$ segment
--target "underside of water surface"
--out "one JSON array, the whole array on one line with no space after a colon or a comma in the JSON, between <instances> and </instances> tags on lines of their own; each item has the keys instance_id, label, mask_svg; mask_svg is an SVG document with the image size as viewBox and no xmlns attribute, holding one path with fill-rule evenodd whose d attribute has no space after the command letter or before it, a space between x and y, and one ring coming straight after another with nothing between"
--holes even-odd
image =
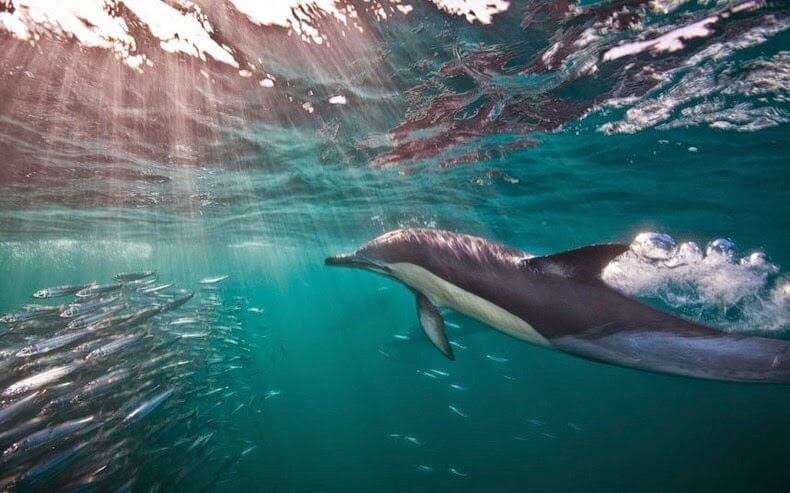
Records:
<instances>
[{"instance_id":1,"label":"underside of water surface","mask_svg":"<svg viewBox=\"0 0 790 493\"><path fill-rule=\"evenodd\" d=\"M323 260L399 228L431 228L478 236L523 251L525 259L610 241L630 246L599 274L605 287L728 336L790 340L790 216L788 186L790 143L790 7L783 1L743 0L365 0L88 0L82 1L0 0L0 431L0 491L120 491L784 491L789 479L790 387L707 381L608 365L533 345L450 309L441 310L455 359L447 360L422 333L413 292L395 279L360 270L329 269Z\"/></svg>"}]
</instances>

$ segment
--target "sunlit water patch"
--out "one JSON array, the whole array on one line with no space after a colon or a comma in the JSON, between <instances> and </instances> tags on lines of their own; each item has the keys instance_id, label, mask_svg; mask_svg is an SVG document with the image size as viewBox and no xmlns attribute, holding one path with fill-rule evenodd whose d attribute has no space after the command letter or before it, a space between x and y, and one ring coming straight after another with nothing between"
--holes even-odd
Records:
<instances>
[{"instance_id":1,"label":"sunlit water patch","mask_svg":"<svg viewBox=\"0 0 790 493\"><path fill-rule=\"evenodd\" d=\"M546 132L628 134L654 128L665 131L697 125L727 132L753 132L787 123L787 10L782 2L600 2L592 3L440 1L385 1L353 3L336 0L257 2L236 1L186 2L60 2L6 0L0 14L0 34L5 44L0 63L3 132L0 142L5 161L0 180L8 192L0 199L3 210L17 208L21 202L77 207L89 204L163 210L192 215L270 195L263 182L229 176L215 171L291 172L282 159L308 152L318 163L360 167L398 167L404 173L507 158L541 143ZM316 176L304 176L305 185L317 190L327 186Z\"/></svg>"}]
</instances>

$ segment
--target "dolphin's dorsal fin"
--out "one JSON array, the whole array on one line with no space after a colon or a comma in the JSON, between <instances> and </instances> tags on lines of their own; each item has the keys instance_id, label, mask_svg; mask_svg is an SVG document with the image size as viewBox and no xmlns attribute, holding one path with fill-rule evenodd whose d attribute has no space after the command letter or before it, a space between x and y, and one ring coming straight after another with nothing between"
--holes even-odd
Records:
<instances>
[{"instance_id":1,"label":"dolphin's dorsal fin","mask_svg":"<svg viewBox=\"0 0 790 493\"><path fill-rule=\"evenodd\" d=\"M453 352L446 335L443 317L435 305L422 293L416 292L416 295L419 320L424 332L429 339L448 359L453 360L454 356Z\"/></svg>"},{"instance_id":2,"label":"dolphin's dorsal fin","mask_svg":"<svg viewBox=\"0 0 790 493\"><path fill-rule=\"evenodd\" d=\"M553 274L581 279L600 279L601 272L613 259L629 250L629 244L602 244L583 247L547 256L530 258L522 261L526 267Z\"/></svg>"}]
</instances>

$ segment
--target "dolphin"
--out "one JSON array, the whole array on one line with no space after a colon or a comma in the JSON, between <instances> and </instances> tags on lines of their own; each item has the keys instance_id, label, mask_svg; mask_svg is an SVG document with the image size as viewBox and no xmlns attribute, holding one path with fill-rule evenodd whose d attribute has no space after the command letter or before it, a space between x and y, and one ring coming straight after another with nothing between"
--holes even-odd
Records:
<instances>
[{"instance_id":1,"label":"dolphin","mask_svg":"<svg viewBox=\"0 0 790 493\"><path fill-rule=\"evenodd\" d=\"M326 265L362 268L397 279L415 292L419 323L428 338L448 359L455 359L439 307L451 308L516 338L592 360L643 370L705 379L744 382L790 383L790 340L732 334L673 315L631 298L610 287L601 280L601 271L615 258L629 250L627 244L603 244L587 246L547 256L533 257L522 251L491 242L483 238L435 229L409 228L389 232L365 244L353 253L327 257Z\"/></svg>"}]
</instances>

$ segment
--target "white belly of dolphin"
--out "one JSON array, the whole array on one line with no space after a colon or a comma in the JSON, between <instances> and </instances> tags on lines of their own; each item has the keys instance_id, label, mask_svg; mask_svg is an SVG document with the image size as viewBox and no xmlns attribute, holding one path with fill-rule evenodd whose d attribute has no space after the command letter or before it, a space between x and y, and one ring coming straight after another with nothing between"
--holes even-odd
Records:
<instances>
[{"instance_id":1,"label":"white belly of dolphin","mask_svg":"<svg viewBox=\"0 0 790 493\"><path fill-rule=\"evenodd\" d=\"M493 303L450 283L419 266L409 263L396 263L388 265L393 275L409 286L424 294L432 303L438 306L446 306L485 323L503 332L520 339L544 346L551 346L550 342L525 321Z\"/></svg>"}]
</instances>

